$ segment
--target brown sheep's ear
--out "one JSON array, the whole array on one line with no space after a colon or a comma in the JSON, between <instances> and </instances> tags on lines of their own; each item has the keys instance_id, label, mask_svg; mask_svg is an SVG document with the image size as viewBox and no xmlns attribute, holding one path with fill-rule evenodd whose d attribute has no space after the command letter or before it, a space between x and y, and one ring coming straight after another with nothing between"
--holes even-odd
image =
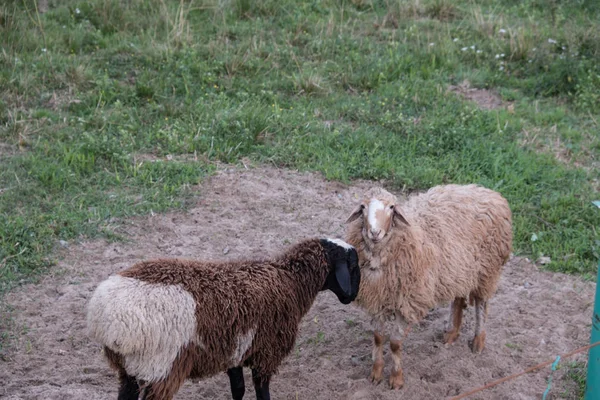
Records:
<instances>
[{"instance_id":1,"label":"brown sheep's ear","mask_svg":"<svg viewBox=\"0 0 600 400\"><path fill-rule=\"evenodd\" d=\"M364 208L364 205L362 204L355 209L346 221L346 223L349 223L356 220L357 219L362 215L362 212Z\"/></svg>"},{"instance_id":2,"label":"brown sheep's ear","mask_svg":"<svg viewBox=\"0 0 600 400\"><path fill-rule=\"evenodd\" d=\"M402 222L408 226L410 226L409 222L406 219L402 214L399 208L400 207L394 206L393 209L394 210L393 215L395 221L397 219Z\"/></svg>"}]
</instances>

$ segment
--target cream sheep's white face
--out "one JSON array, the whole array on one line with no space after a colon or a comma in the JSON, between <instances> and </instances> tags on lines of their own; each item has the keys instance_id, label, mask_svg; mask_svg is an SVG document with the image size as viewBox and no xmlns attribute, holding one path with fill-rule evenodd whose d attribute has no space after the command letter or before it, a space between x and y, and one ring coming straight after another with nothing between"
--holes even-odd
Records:
<instances>
[{"instance_id":1,"label":"cream sheep's white face","mask_svg":"<svg viewBox=\"0 0 600 400\"><path fill-rule=\"evenodd\" d=\"M376 198L374 198L369 201L364 209L364 214L363 218L365 219L363 227L364 231L363 234L370 240L376 243L383 239L391 227L394 211L394 205Z\"/></svg>"},{"instance_id":2,"label":"cream sheep's white face","mask_svg":"<svg viewBox=\"0 0 600 400\"><path fill-rule=\"evenodd\" d=\"M399 222L410 225L402 214L400 209L396 204L396 197L381 189L375 193L371 193L366 196L359 206L355 209L346 222L348 223L361 218L362 224L362 235L364 239L374 243L378 243L384 240L394 225Z\"/></svg>"}]
</instances>

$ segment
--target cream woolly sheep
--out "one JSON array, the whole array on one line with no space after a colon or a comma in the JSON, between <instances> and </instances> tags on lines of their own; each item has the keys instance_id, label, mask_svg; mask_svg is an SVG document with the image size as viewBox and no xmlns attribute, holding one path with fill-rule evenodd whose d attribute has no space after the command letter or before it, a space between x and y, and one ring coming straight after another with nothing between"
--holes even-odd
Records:
<instances>
[{"instance_id":1,"label":"cream woolly sheep","mask_svg":"<svg viewBox=\"0 0 600 400\"><path fill-rule=\"evenodd\" d=\"M356 250L341 240L313 239L299 243L275 259L222 263L175 260L159 260L143 262L110 277L99 285L88 304L87 322L89 335L103 346L110 365L117 370L121 384L118 399L135 400L144 387L143 399L171 399L187 378L203 378L227 370L234 400L241 400L245 392L242 366L251 367L257 400L269 400L269 381L284 358L293 348L300 320L310 308L319 291L328 289L334 292L342 303L349 304L357 295L360 279Z\"/></svg>"},{"instance_id":2,"label":"cream woolly sheep","mask_svg":"<svg viewBox=\"0 0 600 400\"><path fill-rule=\"evenodd\" d=\"M424 193L411 197L401 206L395 196L381 188L373 188L366 193L361 203L348 219L351 223L345 239L358 250L362 281L356 302L372 316L375 329L371 380L377 383L381 381L384 364L383 355L383 332L390 333L390 346L393 362L390 384L393 389L402 387L404 382L401 364L401 345L412 324L419 321L436 305L451 301L451 313L443 340L449 345L458 338L463 312L468 297L471 304L475 303L476 315L475 334L472 344L472 351L478 353L484 349L486 333L484 327L488 301L495 293L503 266L509 257L512 245L512 232L511 213L507 201L497 192L475 185L448 185L435 187Z\"/></svg>"}]
</instances>

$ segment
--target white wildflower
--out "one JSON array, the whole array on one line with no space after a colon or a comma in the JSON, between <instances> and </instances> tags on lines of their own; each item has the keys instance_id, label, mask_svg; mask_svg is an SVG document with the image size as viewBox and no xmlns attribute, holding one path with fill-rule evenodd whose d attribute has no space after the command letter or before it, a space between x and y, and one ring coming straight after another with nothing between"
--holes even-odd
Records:
<instances>
[{"instance_id":1,"label":"white wildflower","mask_svg":"<svg viewBox=\"0 0 600 400\"><path fill-rule=\"evenodd\" d=\"M45 53L46 51L47 53L47 49L46 48L42 48L41 51Z\"/></svg>"},{"instance_id":2,"label":"white wildflower","mask_svg":"<svg viewBox=\"0 0 600 400\"><path fill-rule=\"evenodd\" d=\"M529 58L528 63L532 63L532 60L530 59Z\"/></svg>"},{"instance_id":3,"label":"white wildflower","mask_svg":"<svg viewBox=\"0 0 600 400\"><path fill-rule=\"evenodd\" d=\"M501 58L505 57L505 55L503 52L501 55L500 53L500 57L503 57Z\"/></svg>"},{"instance_id":4,"label":"white wildflower","mask_svg":"<svg viewBox=\"0 0 600 400\"><path fill-rule=\"evenodd\" d=\"M76 8L75 11L76 14L80 14L80 9L78 8Z\"/></svg>"},{"instance_id":5,"label":"white wildflower","mask_svg":"<svg viewBox=\"0 0 600 400\"><path fill-rule=\"evenodd\" d=\"M482 53L482 50L477 50L476 53L478 54Z\"/></svg>"},{"instance_id":6,"label":"white wildflower","mask_svg":"<svg viewBox=\"0 0 600 400\"><path fill-rule=\"evenodd\" d=\"M538 49L534 47L532 50L532 51L536 51Z\"/></svg>"},{"instance_id":7,"label":"white wildflower","mask_svg":"<svg viewBox=\"0 0 600 400\"><path fill-rule=\"evenodd\" d=\"M474 50L475 50L475 45L470 46L471 49Z\"/></svg>"},{"instance_id":8,"label":"white wildflower","mask_svg":"<svg viewBox=\"0 0 600 400\"><path fill-rule=\"evenodd\" d=\"M434 46L435 43L431 42L433 43L429 43L429 46Z\"/></svg>"},{"instance_id":9,"label":"white wildflower","mask_svg":"<svg viewBox=\"0 0 600 400\"><path fill-rule=\"evenodd\" d=\"M505 70L504 69L504 66L500 66L499 69L501 71Z\"/></svg>"},{"instance_id":10,"label":"white wildflower","mask_svg":"<svg viewBox=\"0 0 600 400\"><path fill-rule=\"evenodd\" d=\"M566 50L566 46L562 46L562 50Z\"/></svg>"},{"instance_id":11,"label":"white wildflower","mask_svg":"<svg viewBox=\"0 0 600 400\"><path fill-rule=\"evenodd\" d=\"M461 51L465 51L469 48L468 47L465 47L461 48Z\"/></svg>"},{"instance_id":12,"label":"white wildflower","mask_svg":"<svg viewBox=\"0 0 600 400\"><path fill-rule=\"evenodd\" d=\"M506 30L504 29L500 29L498 32L501 34L505 34L506 32Z\"/></svg>"},{"instance_id":13,"label":"white wildflower","mask_svg":"<svg viewBox=\"0 0 600 400\"><path fill-rule=\"evenodd\" d=\"M495 57L497 59L501 56L498 54L496 54Z\"/></svg>"},{"instance_id":14,"label":"white wildflower","mask_svg":"<svg viewBox=\"0 0 600 400\"><path fill-rule=\"evenodd\" d=\"M549 38L548 41L548 43L555 44L557 43L557 41L553 39Z\"/></svg>"},{"instance_id":15,"label":"white wildflower","mask_svg":"<svg viewBox=\"0 0 600 400\"><path fill-rule=\"evenodd\" d=\"M453 42L456 42L460 39L456 38L455 38L454 37Z\"/></svg>"}]
</instances>

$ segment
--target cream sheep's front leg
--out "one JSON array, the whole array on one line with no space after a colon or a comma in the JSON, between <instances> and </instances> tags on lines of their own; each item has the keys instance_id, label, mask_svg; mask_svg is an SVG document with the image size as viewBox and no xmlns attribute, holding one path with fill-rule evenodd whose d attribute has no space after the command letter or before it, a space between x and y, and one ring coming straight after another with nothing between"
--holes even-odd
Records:
<instances>
[{"instance_id":1,"label":"cream sheep's front leg","mask_svg":"<svg viewBox=\"0 0 600 400\"><path fill-rule=\"evenodd\" d=\"M479 298L475 298L475 315L476 319L475 326L475 335L472 344L472 351L477 354L481 353L485 346L486 333L485 328L485 322L487 314L487 301L483 300Z\"/></svg>"},{"instance_id":2,"label":"cream sheep's front leg","mask_svg":"<svg viewBox=\"0 0 600 400\"><path fill-rule=\"evenodd\" d=\"M457 297L452 302L450 308L450 314L447 325L446 330L444 334L443 341L445 345L450 345L459 337L461 325L462 323L463 311L466 306L466 299L461 297Z\"/></svg>"},{"instance_id":3,"label":"cream sheep's front leg","mask_svg":"<svg viewBox=\"0 0 600 400\"><path fill-rule=\"evenodd\" d=\"M408 323L401 317L397 315L396 319L395 328L390 338L390 346L393 363L392 370L389 381L391 389L400 389L404 384L404 380L401 359L403 342L410 331L412 325Z\"/></svg>"},{"instance_id":4,"label":"cream sheep's front leg","mask_svg":"<svg viewBox=\"0 0 600 400\"><path fill-rule=\"evenodd\" d=\"M384 361L383 354L384 330L383 323L375 319L371 322L374 328L374 339L372 353L372 358L373 362L372 371L370 377L371 382L376 383L376 384L380 383L383 377Z\"/></svg>"}]
</instances>

